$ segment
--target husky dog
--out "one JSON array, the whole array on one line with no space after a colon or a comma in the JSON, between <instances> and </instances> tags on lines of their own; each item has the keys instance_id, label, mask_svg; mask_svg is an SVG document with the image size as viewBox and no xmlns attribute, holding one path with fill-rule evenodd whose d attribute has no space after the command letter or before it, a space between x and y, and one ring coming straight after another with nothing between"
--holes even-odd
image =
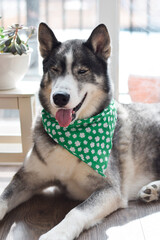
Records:
<instances>
[{"instance_id":1,"label":"husky dog","mask_svg":"<svg viewBox=\"0 0 160 240\"><path fill-rule=\"evenodd\" d=\"M39 191L52 185L65 189L66 194L72 198L83 201L80 205L72 209L60 223L48 232L41 236L39 240L72 240L79 236L82 231L91 227L98 223L105 217L117 209L127 207L128 201L139 198L146 202L158 200L160 191L160 104L130 104L123 105L116 102L117 110L117 120L113 138L112 140L113 144L109 159L107 168L105 172L106 177L101 176L89 166L68 151L51 138L45 130L42 121L42 116L38 116L33 131L33 145L27 156L21 168L15 175L0 197L0 219L3 219L6 213L30 198ZM57 40L53 32L45 23L41 23L39 27L39 34L40 52L43 59L43 68L44 74L40 85L39 96L41 104L46 111L56 118L60 126L64 127L69 125L77 119L86 119L97 115L103 111L110 103L113 97L112 92L112 86L107 71L107 61L110 55L111 50L109 34L106 27L102 24L95 28L87 41L77 40L72 40L62 43Z\"/></svg>"}]
</instances>

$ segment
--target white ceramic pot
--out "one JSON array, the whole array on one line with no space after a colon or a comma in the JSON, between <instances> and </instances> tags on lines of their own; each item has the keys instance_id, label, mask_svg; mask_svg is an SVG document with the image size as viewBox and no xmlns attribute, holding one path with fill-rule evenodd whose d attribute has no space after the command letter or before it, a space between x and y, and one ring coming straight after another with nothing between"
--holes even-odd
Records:
<instances>
[{"instance_id":1,"label":"white ceramic pot","mask_svg":"<svg viewBox=\"0 0 160 240\"><path fill-rule=\"evenodd\" d=\"M31 57L32 49L29 49L26 54L18 55L14 55L10 53L0 53L0 90L7 90L11 89L16 88L17 82L18 82L23 79L23 78L27 71L29 66Z\"/></svg>"}]
</instances>

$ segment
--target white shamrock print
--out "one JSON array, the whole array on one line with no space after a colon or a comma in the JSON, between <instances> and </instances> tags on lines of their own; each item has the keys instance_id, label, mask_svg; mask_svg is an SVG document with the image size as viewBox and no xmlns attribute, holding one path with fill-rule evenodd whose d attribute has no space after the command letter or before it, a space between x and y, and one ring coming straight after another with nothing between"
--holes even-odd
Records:
<instances>
[{"instance_id":1,"label":"white shamrock print","mask_svg":"<svg viewBox=\"0 0 160 240\"><path fill-rule=\"evenodd\" d=\"M75 144L76 146L80 146L80 142L78 141L76 141Z\"/></svg>"},{"instance_id":2,"label":"white shamrock print","mask_svg":"<svg viewBox=\"0 0 160 240\"><path fill-rule=\"evenodd\" d=\"M98 126L101 126L103 124L99 123L98 122Z\"/></svg>"},{"instance_id":3,"label":"white shamrock print","mask_svg":"<svg viewBox=\"0 0 160 240\"><path fill-rule=\"evenodd\" d=\"M55 125L55 123L53 123L52 126L53 128Z\"/></svg>"},{"instance_id":4,"label":"white shamrock print","mask_svg":"<svg viewBox=\"0 0 160 240\"><path fill-rule=\"evenodd\" d=\"M96 127L96 123L95 123L91 125L94 127Z\"/></svg>"},{"instance_id":5,"label":"white shamrock print","mask_svg":"<svg viewBox=\"0 0 160 240\"><path fill-rule=\"evenodd\" d=\"M80 156L83 161L84 159L84 158L83 154L78 155Z\"/></svg>"},{"instance_id":6,"label":"white shamrock print","mask_svg":"<svg viewBox=\"0 0 160 240\"><path fill-rule=\"evenodd\" d=\"M100 159L101 164L103 161L103 159Z\"/></svg>"},{"instance_id":7,"label":"white shamrock print","mask_svg":"<svg viewBox=\"0 0 160 240\"><path fill-rule=\"evenodd\" d=\"M84 153L88 153L89 151L89 149L88 148L84 148Z\"/></svg>"},{"instance_id":8,"label":"white shamrock print","mask_svg":"<svg viewBox=\"0 0 160 240\"><path fill-rule=\"evenodd\" d=\"M95 150L91 150L91 153L94 154L95 152Z\"/></svg>"},{"instance_id":9,"label":"white shamrock print","mask_svg":"<svg viewBox=\"0 0 160 240\"><path fill-rule=\"evenodd\" d=\"M49 133L51 131L49 127L48 130Z\"/></svg>"},{"instance_id":10,"label":"white shamrock print","mask_svg":"<svg viewBox=\"0 0 160 240\"><path fill-rule=\"evenodd\" d=\"M70 132L66 131L68 132L65 132L66 137L70 137L71 133L70 135Z\"/></svg>"},{"instance_id":11,"label":"white shamrock print","mask_svg":"<svg viewBox=\"0 0 160 240\"><path fill-rule=\"evenodd\" d=\"M103 151L104 156L106 153L106 151Z\"/></svg>"},{"instance_id":12,"label":"white shamrock print","mask_svg":"<svg viewBox=\"0 0 160 240\"><path fill-rule=\"evenodd\" d=\"M85 140L83 142L86 146L88 142Z\"/></svg>"},{"instance_id":13,"label":"white shamrock print","mask_svg":"<svg viewBox=\"0 0 160 240\"><path fill-rule=\"evenodd\" d=\"M58 125L56 125L56 129L60 129L60 126Z\"/></svg>"},{"instance_id":14,"label":"white shamrock print","mask_svg":"<svg viewBox=\"0 0 160 240\"><path fill-rule=\"evenodd\" d=\"M86 132L89 132L87 133L91 132L91 128L87 127L86 130Z\"/></svg>"},{"instance_id":15,"label":"white shamrock print","mask_svg":"<svg viewBox=\"0 0 160 240\"><path fill-rule=\"evenodd\" d=\"M102 151L100 150L98 150L98 155L101 155L102 153Z\"/></svg>"},{"instance_id":16,"label":"white shamrock print","mask_svg":"<svg viewBox=\"0 0 160 240\"><path fill-rule=\"evenodd\" d=\"M82 150L81 146L79 149L78 147L78 151L81 152Z\"/></svg>"},{"instance_id":17,"label":"white shamrock print","mask_svg":"<svg viewBox=\"0 0 160 240\"><path fill-rule=\"evenodd\" d=\"M99 165L96 165L96 168L99 169Z\"/></svg>"},{"instance_id":18,"label":"white shamrock print","mask_svg":"<svg viewBox=\"0 0 160 240\"><path fill-rule=\"evenodd\" d=\"M96 130L93 130L93 134L96 134Z\"/></svg>"},{"instance_id":19,"label":"white shamrock print","mask_svg":"<svg viewBox=\"0 0 160 240\"><path fill-rule=\"evenodd\" d=\"M87 160L90 159L90 156L87 155L86 158Z\"/></svg>"},{"instance_id":20,"label":"white shamrock print","mask_svg":"<svg viewBox=\"0 0 160 240\"><path fill-rule=\"evenodd\" d=\"M105 138L105 136L102 136L102 140L106 139Z\"/></svg>"},{"instance_id":21,"label":"white shamrock print","mask_svg":"<svg viewBox=\"0 0 160 240\"><path fill-rule=\"evenodd\" d=\"M68 144L71 145L72 143L71 139L70 141L69 139Z\"/></svg>"},{"instance_id":22,"label":"white shamrock print","mask_svg":"<svg viewBox=\"0 0 160 240\"><path fill-rule=\"evenodd\" d=\"M108 127L108 124L106 123L103 124L104 127Z\"/></svg>"},{"instance_id":23,"label":"white shamrock print","mask_svg":"<svg viewBox=\"0 0 160 240\"><path fill-rule=\"evenodd\" d=\"M51 122L49 120L47 123L47 126L50 126L51 124Z\"/></svg>"},{"instance_id":24,"label":"white shamrock print","mask_svg":"<svg viewBox=\"0 0 160 240\"><path fill-rule=\"evenodd\" d=\"M60 132L57 133L60 135L62 135L62 133Z\"/></svg>"},{"instance_id":25,"label":"white shamrock print","mask_svg":"<svg viewBox=\"0 0 160 240\"><path fill-rule=\"evenodd\" d=\"M85 134L84 133L80 133L80 137L83 138L85 137Z\"/></svg>"},{"instance_id":26,"label":"white shamrock print","mask_svg":"<svg viewBox=\"0 0 160 240\"><path fill-rule=\"evenodd\" d=\"M103 133L103 129L101 127L98 131L99 133Z\"/></svg>"},{"instance_id":27,"label":"white shamrock print","mask_svg":"<svg viewBox=\"0 0 160 240\"><path fill-rule=\"evenodd\" d=\"M75 152L75 148L73 147L72 147L69 149L73 152Z\"/></svg>"},{"instance_id":28,"label":"white shamrock print","mask_svg":"<svg viewBox=\"0 0 160 240\"><path fill-rule=\"evenodd\" d=\"M97 161L98 159L97 155L96 157L95 155L93 158L94 161Z\"/></svg>"},{"instance_id":29,"label":"white shamrock print","mask_svg":"<svg viewBox=\"0 0 160 240\"><path fill-rule=\"evenodd\" d=\"M92 140L92 136L89 136L88 139L91 140Z\"/></svg>"},{"instance_id":30,"label":"white shamrock print","mask_svg":"<svg viewBox=\"0 0 160 240\"><path fill-rule=\"evenodd\" d=\"M63 137L60 137L60 141L63 142L65 141Z\"/></svg>"},{"instance_id":31,"label":"white shamrock print","mask_svg":"<svg viewBox=\"0 0 160 240\"><path fill-rule=\"evenodd\" d=\"M107 138L106 141L107 143L110 142L110 138Z\"/></svg>"},{"instance_id":32,"label":"white shamrock print","mask_svg":"<svg viewBox=\"0 0 160 240\"><path fill-rule=\"evenodd\" d=\"M100 137L98 136L94 138L96 139L95 140L98 142L100 139Z\"/></svg>"},{"instance_id":33,"label":"white shamrock print","mask_svg":"<svg viewBox=\"0 0 160 240\"><path fill-rule=\"evenodd\" d=\"M95 144L93 141L90 145L92 149L95 145Z\"/></svg>"},{"instance_id":34,"label":"white shamrock print","mask_svg":"<svg viewBox=\"0 0 160 240\"><path fill-rule=\"evenodd\" d=\"M106 135L109 135L109 133L110 132L106 131Z\"/></svg>"},{"instance_id":35,"label":"white shamrock print","mask_svg":"<svg viewBox=\"0 0 160 240\"><path fill-rule=\"evenodd\" d=\"M101 148L105 148L103 147L105 146L103 142L101 145Z\"/></svg>"},{"instance_id":36,"label":"white shamrock print","mask_svg":"<svg viewBox=\"0 0 160 240\"><path fill-rule=\"evenodd\" d=\"M89 162L88 165L91 166L92 166L92 162Z\"/></svg>"},{"instance_id":37,"label":"white shamrock print","mask_svg":"<svg viewBox=\"0 0 160 240\"><path fill-rule=\"evenodd\" d=\"M71 131L76 131L76 129L75 128L71 128Z\"/></svg>"},{"instance_id":38,"label":"white shamrock print","mask_svg":"<svg viewBox=\"0 0 160 240\"><path fill-rule=\"evenodd\" d=\"M44 122L48 121L46 120L48 119L44 119Z\"/></svg>"},{"instance_id":39,"label":"white shamrock print","mask_svg":"<svg viewBox=\"0 0 160 240\"><path fill-rule=\"evenodd\" d=\"M90 118L90 122L92 122L94 119L95 118Z\"/></svg>"},{"instance_id":40,"label":"white shamrock print","mask_svg":"<svg viewBox=\"0 0 160 240\"><path fill-rule=\"evenodd\" d=\"M107 143L106 148L109 149L109 145Z\"/></svg>"},{"instance_id":41,"label":"white shamrock print","mask_svg":"<svg viewBox=\"0 0 160 240\"><path fill-rule=\"evenodd\" d=\"M73 134L73 138L76 138L78 136L75 134Z\"/></svg>"},{"instance_id":42,"label":"white shamrock print","mask_svg":"<svg viewBox=\"0 0 160 240\"><path fill-rule=\"evenodd\" d=\"M54 129L52 131L53 136L54 135L56 134L56 133Z\"/></svg>"}]
</instances>

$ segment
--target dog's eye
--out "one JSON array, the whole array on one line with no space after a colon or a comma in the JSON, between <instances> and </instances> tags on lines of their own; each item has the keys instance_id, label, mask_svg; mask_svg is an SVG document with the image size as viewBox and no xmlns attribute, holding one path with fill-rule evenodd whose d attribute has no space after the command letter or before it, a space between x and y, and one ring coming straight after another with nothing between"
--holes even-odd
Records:
<instances>
[{"instance_id":1,"label":"dog's eye","mask_svg":"<svg viewBox=\"0 0 160 240\"><path fill-rule=\"evenodd\" d=\"M78 72L78 74L84 74L88 72L88 69L79 69Z\"/></svg>"},{"instance_id":2,"label":"dog's eye","mask_svg":"<svg viewBox=\"0 0 160 240\"><path fill-rule=\"evenodd\" d=\"M56 67L51 67L51 71L58 73L60 70Z\"/></svg>"}]
</instances>

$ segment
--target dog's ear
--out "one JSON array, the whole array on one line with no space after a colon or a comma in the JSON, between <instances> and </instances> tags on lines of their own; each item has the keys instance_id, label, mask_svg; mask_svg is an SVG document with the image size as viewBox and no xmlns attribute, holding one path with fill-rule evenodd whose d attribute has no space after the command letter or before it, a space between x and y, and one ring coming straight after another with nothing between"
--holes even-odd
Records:
<instances>
[{"instance_id":1,"label":"dog's ear","mask_svg":"<svg viewBox=\"0 0 160 240\"><path fill-rule=\"evenodd\" d=\"M48 56L54 47L56 47L61 44L56 38L53 32L48 26L48 25L44 23L40 23L39 28L38 34L38 38L40 45L40 52L42 57L44 58Z\"/></svg>"},{"instance_id":2,"label":"dog's ear","mask_svg":"<svg viewBox=\"0 0 160 240\"><path fill-rule=\"evenodd\" d=\"M93 52L106 60L107 60L110 55L111 52L110 39L108 31L105 25L104 24L100 24L93 30L89 38L86 43L86 44Z\"/></svg>"}]
</instances>

